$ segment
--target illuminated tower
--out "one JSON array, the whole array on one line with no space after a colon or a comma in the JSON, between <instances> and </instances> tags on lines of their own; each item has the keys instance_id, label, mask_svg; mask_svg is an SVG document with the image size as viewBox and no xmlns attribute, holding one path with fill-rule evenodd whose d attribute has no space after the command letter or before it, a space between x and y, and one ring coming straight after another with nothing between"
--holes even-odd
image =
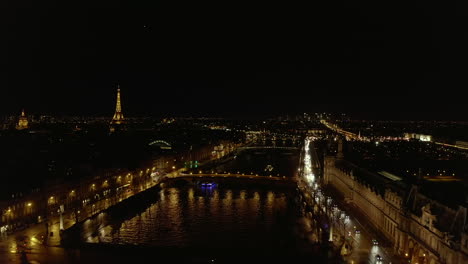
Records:
<instances>
[{"instance_id":1,"label":"illuminated tower","mask_svg":"<svg viewBox=\"0 0 468 264\"><path fill-rule=\"evenodd\" d=\"M23 109L17 125L16 124L16 129L18 130L27 129L28 127L28 121L26 116L25 115L24 109Z\"/></svg>"},{"instance_id":2,"label":"illuminated tower","mask_svg":"<svg viewBox=\"0 0 468 264\"><path fill-rule=\"evenodd\" d=\"M116 108L115 113L113 117L111 123L110 121L111 126L110 128L111 132L115 131L117 127L118 127L124 123L124 118L121 109L120 90L120 89L118 86L117 93Z\"/></svg>"}]
</instances>

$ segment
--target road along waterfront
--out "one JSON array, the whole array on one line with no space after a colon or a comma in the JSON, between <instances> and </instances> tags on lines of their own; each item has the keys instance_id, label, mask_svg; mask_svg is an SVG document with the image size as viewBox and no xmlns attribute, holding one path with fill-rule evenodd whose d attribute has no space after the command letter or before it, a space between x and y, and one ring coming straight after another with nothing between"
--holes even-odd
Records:
<instances>
[{"instance_id":1,"label":"road along waterfront","mask_svg":"<svg viewBox=\"0 0 468 264\"><path fill-rule=\"evenodd\" d=\"M353 212L342 206L338 199L323 190L320 184L320 171L313 157L313 140L304 142L305 148L297 159L299 163L292 162L288 172L274 162L284 162L278 155L289 160L296 154L286 153L276 150L244 152L251 158L236 157L236 161L254 159L258 165L260 156L266 155L261 166L250 173L240 171L239 167L224 164L217 177L205 177L206 172L177 170L161 179L169 179L161 186L159 181L151 188L132 198L122 199L117 207L111 207L107 204L98 205L93 217L82 221L79 228L79 247L58 248L60 241L56 235L49 238L47 246L41 242L44 226L31 227L15 237L11 236L0 243L1 255L0 263L21 263L21 257L18 253L18 248L26 249L28 260L40 263L99 263L112 260L118 263L128 263L138 256L144 259L148 252L158 252L164 258L174 258L182 247L192 259L183 259L188 263L195 260L207 261L211 258L226 261L223 257L229 255L231 260L249 258L253 261L256 257L263 256L289 257L293 255L311 260L356 263L375 263L375 255L380 254L388 264L390 256L381 245L372 245L372 239L378 237L353 217ZM281 179L287 177L284 186L281 181L263 180L262 177L269 177L270 173ZM51 229L58 233L59 221L55 220ZM65 221L65 226L72 225L73 221ZM202 166L196 170L209 171ZM333 259L337 253L344 257ZM102 213L100 208L111 208ZM225 167L232 169L224 174ZM264 175L256 175L263 171ZM124 258L132 255L132 259ZM187 180L187 175L193 179ZM297 181L298 189L294 187Z\"/></svg>"},{"instance_id":2,"label":"road along waterfront","mask_svg":"<svg viewBox=\"0 0 468 264\"><path fill-rule=\"evenodd\" d=\"M160 254L161 259L178 257L183 247L191 259L183 259L187 262L214 257L219 261L241 260L244 262L260 258L291 258L321 261L324 257L321 250L304 235L305 221L297 201L298 195L294 178L297 171L297 153L272 150L264 151L246 150L245 154L258 161L264 156L264 168L255 168L260 173L262 169L269 174L237 177L233 167L232 173L223 174L227 178L200 177L195 181L185 178L191 172L185 172L185 177L177 178L183 171L177 171L161 178L162 182L147 190L122 201L104 211L97 209L93 217L82 220L78 226L81 243L77 246L70 245L66 248L45 246L39 242L41 226L26 234L28 242L31 246L27 249L27 258L38 263L100 263L104 262L127 263L139 258L143 261L149 252ZM8 263L21 263L20 256L10 253ZM291 161L294 154L296 162L284 169L285 159ZM276 172L276 176L269 177L270 172ZM202 185L209 181L213 186ZM239 160L245 159L239 155Z\"/></svg>"},{"instance_id":3,"label":"road along waterfront","mask_svg":"<svg viewBox=\"0 0 468 264\"><path fill-rule=\"evenodd\" d=\"M339 263L398 263L397 258L393 257L392 250L384 241L376 230L368 225L366 219L361 216L350 206L345 203L336 192L332 192L327 188L323 187L321 173L317 164L321 163L312 158L318 156L312 152L316 151L312 136L305 140L303 151L301 153L301 159L299 171L298 185L302 192L302 197L305 213L309 217L312 226L319 230L320 235L329 241L335 252L341 256ZM377 260L377 256L382 257L381 261Z\"/></svg>"}]
</instances>

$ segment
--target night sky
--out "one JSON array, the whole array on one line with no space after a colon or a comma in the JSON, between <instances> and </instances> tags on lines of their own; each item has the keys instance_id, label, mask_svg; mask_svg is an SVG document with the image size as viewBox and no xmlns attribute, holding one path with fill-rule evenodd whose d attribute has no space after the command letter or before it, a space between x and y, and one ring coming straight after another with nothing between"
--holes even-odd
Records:
<instances>
[{"instance_id":1,"label":"night sky","mask_svg":"<svg viewBox=\"0 0 468 264\"><path fill-rule=\"evenodd\" d=\"M400 6L390 2L373 6L360 6L354 1L335 1L307 6L222 6L218 5L125 7L116 2L106 8L52 7L0 8L0 90L0 114L18 113L23 107L30 113L70 114L75 115L113 115L116 87L119 83L122 90L122 108L127 116L182 114L219 115L253 115L324 111L343 111L359 115L380 118L421 118L466 119L466 98L461 92L467 88L468 56L467 4L461 1L443 6L429 3Z\"/></svg>"}]
</instances>

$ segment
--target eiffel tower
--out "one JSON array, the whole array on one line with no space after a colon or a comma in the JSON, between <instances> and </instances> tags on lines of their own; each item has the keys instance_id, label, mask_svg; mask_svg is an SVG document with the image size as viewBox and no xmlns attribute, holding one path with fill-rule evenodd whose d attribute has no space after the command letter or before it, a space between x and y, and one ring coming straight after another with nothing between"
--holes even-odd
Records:
<instances>
[{"instance_id":1,"label":"eiffel tower","mask_svg":"<svg viewBox=\"0 0 468 264\"><path fill-rule=\"evenodd\" d=\"M110 123L110 131L113 132L118 129L122 129L123 128L122 126L124 123L124 117L121 110L120 90L120 88L118 85L117 92L116 109L113 117Z\"/></svg>"}]
</instances>

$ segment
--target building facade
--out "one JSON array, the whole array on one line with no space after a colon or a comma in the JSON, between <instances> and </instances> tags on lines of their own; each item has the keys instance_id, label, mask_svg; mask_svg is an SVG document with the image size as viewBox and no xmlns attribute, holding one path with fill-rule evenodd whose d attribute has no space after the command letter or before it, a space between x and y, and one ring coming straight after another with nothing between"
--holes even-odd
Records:
<instances>
[{"instance_id":1,"label":"building facade","mask_svg":"<svg viewBox=\"0 0 468 264\"><path fill-rule=\"evenodd\" d=\"M468 242L467 209L462 206L455 210L425 196L419 192L417 186L407 187L400 181L384 177L378 174L359 167L343 159L331 156L325 158L324 165L324 180L325 184L332 187L341 193L346 201L358 208L361 212L376 229L381 231L392 244L396 253L414 263L425 264L423 263L434 264L438 263L457 264L468 263Z\"/></svg>"},{"instance_id":2,"label":"building facade","mask_svg":"<svg viewBox=\"0 0 468 264\"><path fill-rule=\"evenodd\" d=\"M25 114L24 110L22 110L22 111L17 124L16 127L17 130L21 130L26 129L29 127L28 124L28 120Z\"/></svg>"}]
</instances>

